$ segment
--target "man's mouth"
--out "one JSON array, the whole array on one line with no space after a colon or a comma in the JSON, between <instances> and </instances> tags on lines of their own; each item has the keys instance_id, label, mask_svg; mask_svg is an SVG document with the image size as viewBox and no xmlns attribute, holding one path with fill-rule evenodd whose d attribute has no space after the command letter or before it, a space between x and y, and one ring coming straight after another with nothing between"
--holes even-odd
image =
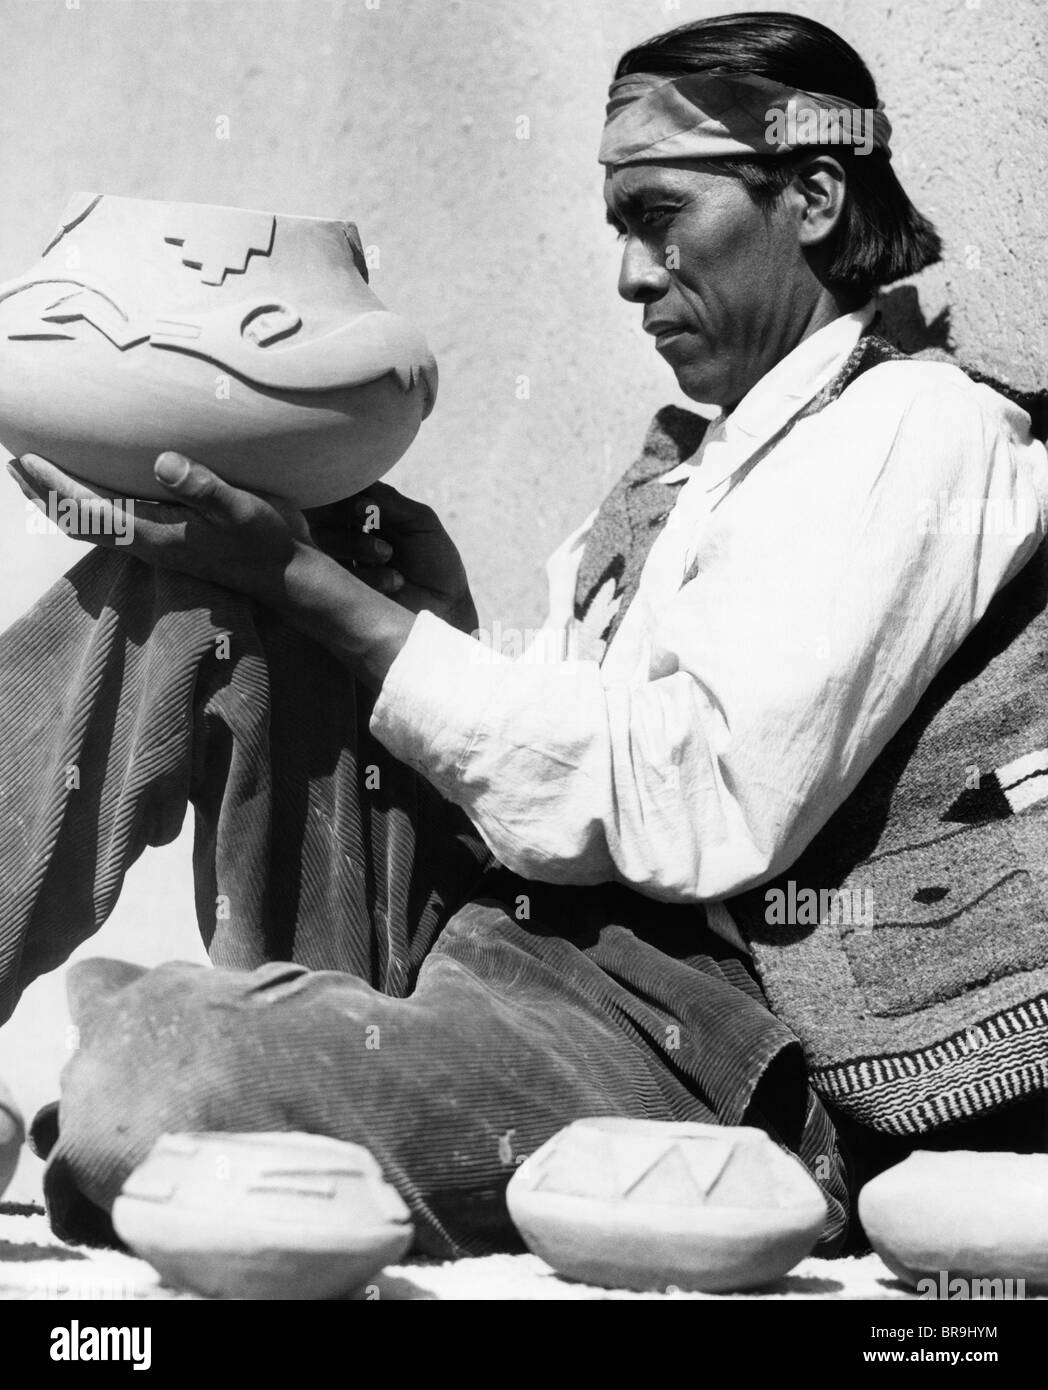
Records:
<instances>
[{"instance_id":1,"label":"man's mouth","mask_svg":"<svg viewBox=\"0 0 1048 1390\"><path fill-rule=\"evenodd\" d=\"M686 344L687 340L692 336L689 331L681 328L674 328L666 327L658 331L655 336L655 348L659 353L667 356L672 355Z\"/></svg>"},{"instance_id":2,"label":"man's mouth","mask_svg":"<svg viewBox=\"0 0 1048 1390\"><path fill-rule=\"evenodd\" d=\"M655 346L657 350L661 351L677 340L687 337L689 332L680 325L666 321L654 320L644 325L644 331L652 335L655 339Z\"/></svg>"}]
</instances>

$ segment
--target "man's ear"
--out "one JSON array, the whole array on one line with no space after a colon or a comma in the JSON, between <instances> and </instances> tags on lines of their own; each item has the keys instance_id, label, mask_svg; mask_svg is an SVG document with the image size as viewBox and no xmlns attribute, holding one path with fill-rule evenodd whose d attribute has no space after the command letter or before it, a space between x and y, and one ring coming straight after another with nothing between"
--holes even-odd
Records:
<instances>
[{"instance_id":1,"label":"man's ear","mask_svg":"<svg viewBox=\"0 0 1048 1390\"><path fill-rule=\"evenodd\" d=\"M847 176L841 163L830 155L817 155L798 167L791 187L798 224L798 240L803 247L814 247L825 241L838 223L843 212L846 192Z\"/></svg>"}]
</instances>

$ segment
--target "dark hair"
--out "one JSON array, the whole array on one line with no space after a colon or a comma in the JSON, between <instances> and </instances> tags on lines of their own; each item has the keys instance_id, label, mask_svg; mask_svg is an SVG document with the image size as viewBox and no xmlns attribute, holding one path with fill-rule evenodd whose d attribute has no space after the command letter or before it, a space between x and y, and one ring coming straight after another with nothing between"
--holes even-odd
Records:
<instances>
[{"instance_id":1,"label":"dark hair","mask_svg":"<svg viewBox=\"0 0 1048 1390\"><path fill-rule=\"evenodd\" d=\"M932 224L916 210L900 184L887 154L877 147L862 155L846 144L823 148L811 147L785 155L717 158L717 166L741 180L757 204L769 207L790 183L799 165L816 153L832 153L846 171L846 196L840 221L823 247L826 283L844 299L862 302L878 287L914 274L941 259L941 240ZM835 95L866 109L876 107L878 96L874 80L860 56L832 30L808 18L780 12L749 12L711 17L659 35L627 51L617 64L616 78L636 71L676 77L694 73L758 75L799 90Z\"/></svg>"}]
</instances>

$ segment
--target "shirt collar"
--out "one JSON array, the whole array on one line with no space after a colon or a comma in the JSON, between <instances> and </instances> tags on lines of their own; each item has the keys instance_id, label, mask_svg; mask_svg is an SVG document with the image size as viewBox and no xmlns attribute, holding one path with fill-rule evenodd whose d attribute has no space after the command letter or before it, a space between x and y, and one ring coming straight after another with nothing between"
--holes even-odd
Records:
<instances>
[{"instance_id":1,"label":"shirt collar","mask_svg":"<svg viewBox=\"0 0 1048 1390\"><path fill-rule=\"evenodd\" d=\"M729 440L739 436L760 445L768 440L829 381L855 347L864 330L872 320L876 307L872 300L862 308L839 317L802 341L755 384L727 418L723 420L725 437Z\"/></svg>"},{"instance_id":2,"label":"shirt collar","mask_svg":"<svg viewBox=\"0 0 1048 1390\"><path fill-rule=\"evenodd\" d=\"M770 370L745 395L730 415L718 414L713 420L696 455L664 476L661 481L668 483L693 476L697 465L701 465L702 484L708 489L719 485L787 424L838 372L877 312L873 299L860 309L844 314L806 338Z\"/></svg>"}]
</instances>

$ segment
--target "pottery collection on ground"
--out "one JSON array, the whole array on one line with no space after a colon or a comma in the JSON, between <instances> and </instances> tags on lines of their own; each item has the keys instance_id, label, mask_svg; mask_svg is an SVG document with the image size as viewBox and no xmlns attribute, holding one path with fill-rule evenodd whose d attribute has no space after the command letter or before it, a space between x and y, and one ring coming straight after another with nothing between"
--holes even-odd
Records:
<instances>
[{"instance_id":1,"label":"pottery collection on ground","mask_svg":"<svg viewBox=\"0 0 1048 1390\"><path fill-rule=\"evenodd\" d=\"M596 1117L575 1122L553 1136L517 1169L505 1193L510 1215L529 1249L563 1278L614 1290L741 1292L771 1287L812 1251L826 1221L826 1200L801 1163L758 1129ZM359 1297L384 1267L406 1257L415 1236L408 1209L366 1148L304 1133L213 1133L163 1135L126 1183L111 1212L115 1229L133 1252L153 1264L167 1286L214 1298L332 1299ZM1048 1154L917 1152L864 1185L857 1210L869 1242L890 1273L925 1296L952 1297L956 1281L1003 1281L1008 1290L1048 1291ZM12 1097L0 1086L0 1196L14 1172L25 1134Z\"/></svg>"}]
</instances>

